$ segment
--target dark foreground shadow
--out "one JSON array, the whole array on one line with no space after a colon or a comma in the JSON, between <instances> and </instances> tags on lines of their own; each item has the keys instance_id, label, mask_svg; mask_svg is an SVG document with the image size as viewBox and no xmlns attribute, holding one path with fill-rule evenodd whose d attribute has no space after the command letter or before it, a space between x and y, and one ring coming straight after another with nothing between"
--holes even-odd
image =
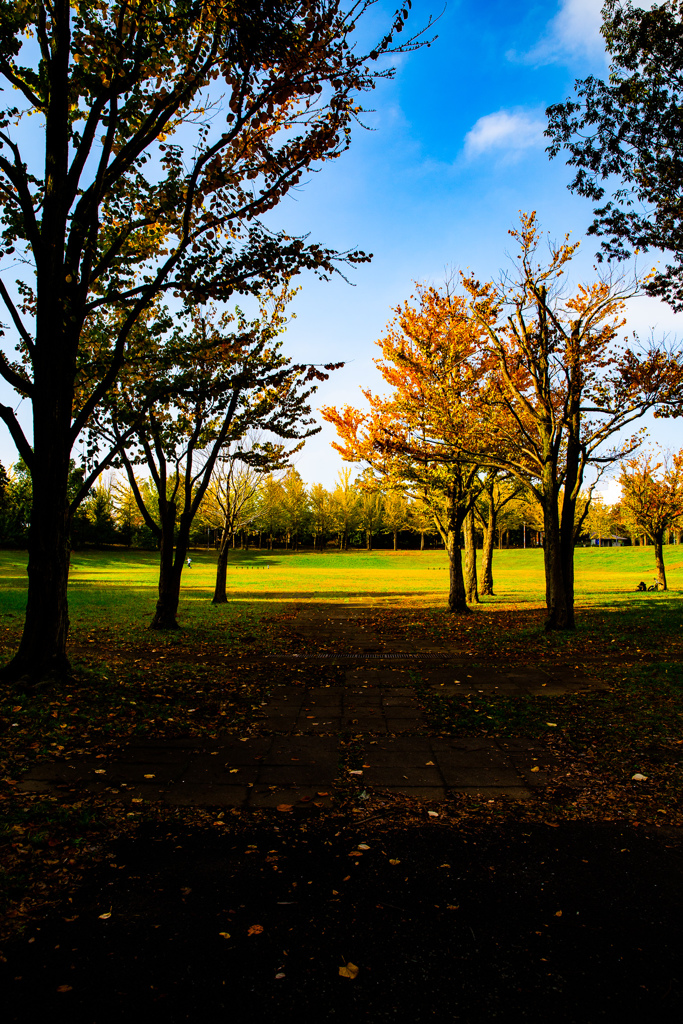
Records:
<instances>
[{"instance_id":1,"label":"dark foreground shadow","mask_svg":"<svg viewBox=\"0 0 683 1024\"><path fill-rule=\"evenodd\" d=\"M70 902L6 948L1 980L5 1022L69 1021L75 1024L109 1024L130 1018L149 1021L374 1021L557 1022L589 1022L679 1017L683 1007L681 985L683 882L680 836L615 825L508 823L505 827L449 825L442 811L439 821L414 818L392 824L334 818L302 821L283 814L260 823L231 818L214 831L142 830L135 840L119 841ZM338 975L348 961L360 968L355 980ZM357 857L348 856L361 842L366 846Z\"/></svg>"}]
</instances>

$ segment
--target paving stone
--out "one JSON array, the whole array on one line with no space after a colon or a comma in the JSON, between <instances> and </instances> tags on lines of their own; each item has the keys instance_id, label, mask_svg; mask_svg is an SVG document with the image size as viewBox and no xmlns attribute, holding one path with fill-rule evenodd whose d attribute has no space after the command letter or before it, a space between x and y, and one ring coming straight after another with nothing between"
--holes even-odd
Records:
<instances>
[{"instance_id":1,"label":"paving stone","mask_svg":"<svg viewBox=\"0 0 683 1024\"><path fill-rule=\"evenodd\" d=\"M432 747L435 752L446 750L488 750L496 747L495 741L491 739L483 737L452 737L447 738L431 737L431 743Z\"/></svg>"},{"instance_id":2,"label":"paving stone","mask_svg":"<svg viewBox=\"0 0 683 1024\"><path fill-rule=\"evenodd\" d=\"M455 789L462 787L475 787L479 786L488 787L494 786L505 787L517 787L521 785L520 776L514 768L493 768L471 767L454 768L440 762L441 770L447 787Z\"/></svg>"},{"instance_id":3,"label":"paving stone","mask_svg":"<svg viewBox=\"0 0 683 1024\"><path fill-rule=\"evenodd\" d=\"M211 786L182 783L168 789L162 797L164 803L175 806L238 806L246 802L249 792L249 787L242 785L221 785Z\"/></svg>"},{"instance_id":4,"label":"paving stone","mask_svg":"<svg viewBox=\"0 0 683 1024\"><path fill-rule=\"evenodd\" d=\"M397 705L387 705L384 709L385 715L393 719L400 718L410 719L421 723L422 718L420 710L418 706L410 706L402 704Z\"/></svg>"},{"instance_id":5,"label":"paving stone","mask_svg":"<svg viewBox=\"0 0 683 1024\"><path fill-rule=\"evenodd\" d=\"M225 785L254 783L259 779L260 765L241 765L234 774L222 763L216 763L214 758L209 759L200 757L193 761L176 781L185 783L213 785L220 784Z\"/></svg>"},{"instance_id":6,"label":"paving stone","mask_svg":"<svg viewBox=\"0 0 683 1024\"><path fill-rule=\"evenodd\" d=\"M414 733L418 735L426 733L426 727L421 722L410 719L391 718L387 717L386 722L387 731L390 733Z\"/></svg>"},{"instance_id":7,"label":"paving stone","mask_svg":"<svg viewBox=\"0 0 683 1024\"><path fill-rule=\"evenodd\" d=\"M248 764L267 755L272 747L274 739L271 735L266 737L251 737L244 742L237 740L228 745L219 747L216 757L219 762L224 764L229 762L231 767Z\"/></svg>"},{"instance_id":8,"label":"paving stone","mask_svg":"<svg viewBox=\"0 0 683 1024\"><path fill-rule=\"evenodd\" d=\"M159 744L150 744L144 745L132 744L124 750L121 759L123 763L160 764L181 764L186 763L191 753L187 748L168 748Z\"/></svg>"},{"instance_id":9,"label":"paving stone","mask_svg":"<svg viewBox=\"0 0 683 1024\"><path fill-rule=\"evenodd\" d=\"M318 790L325 787L302 787L294 789L282 787L272 790L259 791L255 788L249 792L248 806L254 808L276 808L280 805L289 804L298 810L302 809L308 806L317 807L331 807L334 801L332 792L326 797L318 796Z\"/></svg>"},{"instance_id":10,"label":"paving stone","mask_svg":"<svg viewBox=\"0 0 683 1024\"><path fill-rule=\"evenodd\" d=\"M393 793L399 793L417 800L436 801L442 801L446 799L446 789L442 786L409 786L404 782L403 786L393 787L389 786L381 787Z\"/></svg>"},{"instance_id":11,"label":"paving stone","mask_svg":"<svg viewBox=\"0 0 683 1024\"><path fill-rule=\"evenodd\" d=\"M415 767L424 766L426 762L433 759L431 748L428 740L421 737L416 737L409 743L399 740L393 741L392 745L388 746L366 747L364 754L364 762L374 767L400 767L404 766Z\"/></svg>"},{"instance_id":12,"label":"paving stone","mask_svg":"<svg viewBox=\"0 0 683 1024\"><path fill-rule=\"evenodd\" d=\"M259 778L259 783L263 785L291 786L310 786L324 788L331 786L337 774L337 765L326 764L316 764L314 765L288 766L263 766Z\"/></svg>"},{"instance_id":13,"label":"paving stone","mask_svg":"<svg viewBox=\"0 0 683 1024\"><path fill-rule=\"evenodd\" d=\"M155 784L164 786L172 781L176 781L184 774L187 767L186 763L179 764L131 763L119 762L109 766L106 771L106 775L102 777L112 784L117 784L121 782L138 783L145 784L144 775L153 775Z\"/></svg>"},{"instance_id":14,"label":"paving stone","mask_svg":"<svg viewBox=\"0 0 683 1024\"><path fill-rule=\"evenodd\" d=\"M263 764L289 764L294 757L303 763L311 763L338 760L338 742L331 743L327 737L310 736L312 737L279 737L275 738L269 752L263 759Z\"/></svg>"},{"instance_id":15,"label":"paving stone","mask_svg":"<svg viewBox=\"0 0 683 1024\"><path fill-rule=\"evenodd\" d=\"M437 767L412 767L402 766L400 767L372 767L364 770L362 778L367 785L382 787L425 786L439 786L444 782Z\"/></svg>"},{"instance_id":16,"label":"paving stone","mask_svg":"<svg viewBox=\"0 0 683 1024\"><path fill-rule=\"evenodd\" d=\"M342 719L342 728L346 733L350 732L354 734L368 734L385 735L389 730L387 725L384 719L380 717L376 718L359 718L349 717Z\"/></svg>"},{"instance_id":17,"label":"paving stone","mask_svg":"<svg viewBox=\"0 0 683 1024\"><path fill-rule=\"evenodd\" d=\"M84 779L90 777L96 768L100 769L105 767L101 763L95 762L78 764L72 767L63 762L47 762L33 766L21 777L26 781L42 781L56 784L71 783L78 779Z\"/></svg>"}]
</instances>

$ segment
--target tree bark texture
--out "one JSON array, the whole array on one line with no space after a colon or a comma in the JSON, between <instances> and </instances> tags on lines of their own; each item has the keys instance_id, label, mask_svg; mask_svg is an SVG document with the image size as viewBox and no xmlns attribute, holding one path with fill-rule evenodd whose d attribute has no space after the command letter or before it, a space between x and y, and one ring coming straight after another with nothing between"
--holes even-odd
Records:
<instances>
[{"instance_id":1,"label":"tree bark texture","mask_svg":"<svg viewBox=\"0 0 683 1024\"><path fill-rule=\"evenodd\" d=\"M216 577L214 593L212 601L213 604L220 604L227 603L227 567L229 559L229 546L228 539L229 535L227 529L223 531L223 533L218 553Z\"/></svg>"},{"instance_id":2,"label":"tree bark texture","mask_svg":"<svg viewBox=\"0 0 683 1024\"><path fill-rule=\"evenodd\" d=\"M489 505L489 512L488 521L483 536L482 563L480 576L479 589L481 595L494 596L492 565L496 525L496 513L493 500Z\"/></svg>"},{"instance_id":3,"label":"tree bark texture","mask_svg":"<svg viewBox=\"0 0 683 1024\"><path fill-rule=\"evenodd\" d=\"M174 558L174 532L176 517L176 505L170 501L165 510L161 510L160 569L156 609L150 628L159 630L178 629L177 617L182 569L186 547L181 552L180 545L176 546ZM180 554L182 559L178 561Z\"/></svg>"},{"instance_id":4,"label":"tree bark texture","mask_svg":"<svg viewBox=\"0 0 683 1024\"><path fill-rule=\"evenodd\" d=\"M23 633L17 653L3 671L3 676L32 688L41 683L48 684L70 675L70 665L66 651L69 623L67 590L70 560L70 519L67 507L67 484L69 469L69 454L61 440L66 434L48 430L35 431L34 450L39 454L32 472L33 500L28 547L28 595Z\"/></svg>"},{"instance_id":5,"label":"tree bark texture","mask_svg":"<svg viewBox=\"0 0 683 1024\"><path fill-rule=\"evenodd\" d=\"M558 511L556 496L545 502L544 513L544 526L545 538L544 557L546 584L547 619L545 625L546 630L574 629L573 605L568 606L563 566L562 548L560 536Z\"/></svg>"},{"instance_id":6,"label":"tree bark texture","mask_svg":"<svg viewBox=\"0 0 683 1024\"><path fill-rule=\"evenodd\" d=\"M653 538L657 579L660 589L667 590L667 585L663 553L663 531L656 534Z\"/></svg>"},{"instance_id":7,"label":"tree bark texture","mask_svg":"<svg viewBox=\"0 0 683 1024\"><path fill-rule=\"evenodd\" d=\"M477 582L477 574L476 535L473 509L471 509L465 518L464 525L465 557L465 583L466 599L468 604L479 603L479 598Z\"/></svg>"}]
</instances>

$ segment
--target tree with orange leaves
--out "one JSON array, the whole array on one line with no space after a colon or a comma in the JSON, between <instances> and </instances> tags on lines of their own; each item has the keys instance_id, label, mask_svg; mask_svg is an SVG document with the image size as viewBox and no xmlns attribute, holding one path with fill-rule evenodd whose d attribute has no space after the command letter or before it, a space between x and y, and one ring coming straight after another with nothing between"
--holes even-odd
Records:
<instances>
[{"instance_id":1,"label":"tree with orange leaves","mask_svg":"<svg viewBox=\"0 0 683 1024\"><path fill-rule=\"evenodd\" d=\"M639 457L630 459L622 466L619 481L622 491L620 509L625 525L643 532L653 541L657 579L660 589L667 590L663 551L664 535L666 530L680 523L683 518L683 450L677 454L653 464L653 456L644 454Z\"/></svg>"},{"instance_id":2,"label":"tree with orange leaves","mask_svg":"<svg viewBox=\"0 0 683 1024\"><path fill-rule=\"evenodd\" d=\"M474 435L482 431L482 417L476 398L485 376L488 357L476 322L468 317L465 300L451 290L419 286L411 300L398 307L385 335L378 343L383 357L375 361L392 394L384 398L362 388L370 410L366 413L347 405L340 411L329 406L321 411L325 419L336 426L340 441L333 445L347 461L365 462L381 475L416 492L429 508L448 551L450 563L449 611L466 613L468 609L459 540L465 520L482 488L478 462L462 452L474 446Z\"/></svg>"},{"instance_id":3,"label":"tree with orange leaves","mask_svg":"<svg viewBox=\"0 0 683 1024\"><path fill-rule=\"evenodd\" d=\"M472 458L515 474L535 496L543 511L547 617L546 629L574 629L574 589L573 550L584 518L575 512L588 465L603 467L632 453L640 442L639 435L616 437L652 408L679 414L682 373L681 355L654 344L640 351L616 341L623 323L624 300L635 292L606 276L566 297L566 275L579 243L551 244L547 263L537 260L541 236L534 213L521 215L520 229L509 232L519 245L514 273L483 284L473 276L462 276L463 284L470 297L467 314L483 339L483 348L492 363L484 401L494 412L485 430L471 435L472 444L462 448Z\"/></svg>"}]
</instances>

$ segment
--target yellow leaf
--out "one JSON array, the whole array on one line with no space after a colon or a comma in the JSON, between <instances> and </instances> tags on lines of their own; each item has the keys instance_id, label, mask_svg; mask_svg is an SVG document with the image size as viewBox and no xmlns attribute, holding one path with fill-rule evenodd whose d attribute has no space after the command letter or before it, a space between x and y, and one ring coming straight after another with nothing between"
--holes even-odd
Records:
<instances>
[{"instance_id":1,"label":"yellow leaf","mask_svg":"<svg viewBox=\"0 0 683 1024\"><path fill-rule=\"evenodd\" d=\"M554 913L556 917L561 917L563 912L560 910Z\"/></svg>"},{"instance_id":2,"label":"yellow leaf","mask_svg":"<svg viewBox=\"0 0 683 1024\"><path fill-rule=\"evenodd\" d=\"M99 918L103 920L107 920L111 918L111 916L112 916L111 911L99 915Z\"/></svg>"},{"instance_id":3,"label":"yellow leaf","mask_svg":"<svg viewBox=\"0 0 683 1024\"><path fill-rule=\"evenodd\" d=\"M343 967L339 967L339 976L341 977L348 978L352 980L356 978L359 972L359 968L355 965L350 962Z\"/></svg>"},{"instance_id":4,"label":"yellow leaf","mask_svg":"<svg viewBox=\"0 0 683 1024\"><path fill-rule=\"evenodd\" d=\"M221 937L228 939L231 937L229 932L220 932L219 935Z\"/></svg>"},{"instance_id":5,"label":"yellow leaf","mask_svg":"<svg viewBox=\"0 0 683 1024\"><path fill-rule=\"evenodd\" d=\"M389 862L390 865L395 866L399 865L401 863L400 859L390 859Z\"/></svg>"}]
</instances>

